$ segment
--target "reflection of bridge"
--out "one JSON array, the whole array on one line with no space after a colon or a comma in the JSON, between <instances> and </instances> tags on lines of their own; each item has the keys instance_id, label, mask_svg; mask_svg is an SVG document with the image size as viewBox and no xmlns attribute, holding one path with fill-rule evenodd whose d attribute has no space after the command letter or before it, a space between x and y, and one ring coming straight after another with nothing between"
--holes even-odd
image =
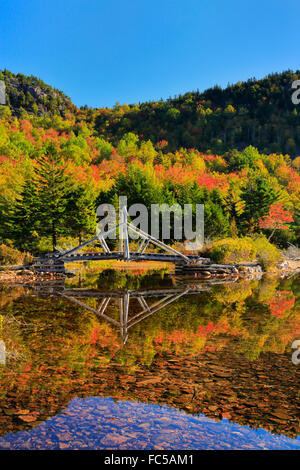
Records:
<instances>
[{"instance_id":1,"label":"reflection of bridge","mask_svg":"<svg viewBox=\"0 0 300 470\"><path fill-rule=\"evenodd\" d=\"M124 344L126 343L128 336L128 330L138 323L142 321L149 316L155 313L174 302L181 297L189 293L189 289L188 288L184 290L168 289L164 291L141 292L128 290L124 292L116 293L104 293L100 296L101 301L97 309L95 309L78 300L78 296L81 297L82 292L75 292L72 289L72 294L66 293L59 293L62 297L72 302L77 304L118 327ZM119 304L119 320L115 320L105 313L109 304L116 299ZM129 316L130 301L136 300L139 304L140 308L139 311L132 316ZM160 296L161 298L150 305L148 298L152 296L151 295L156 297ZM89 295L84 295L84 299L90 297Z\"/></svg>"},{"instance_id":2,"label":"reflection of bridge","mask_svg":"<svg viewBox=\"0 0 300 470\"><path fill-rule=\"evenodd\" d=\"M224 281L216 281L214 282L197 284L193 283L180 285L176 287L172 287L163 289L133 290L125 289L117 291L102 291L90 289L68 289L63 287L63 282L60 287L58 283L41 284L33 287L35 293L44 296L56 296L61 297L89 311L119 328L122 340L124 344L126 343L129 329L140 322L186 295L196 294L202 291L208 291L215 284L224 283ZM114 305L118 307L119 311L119 316L118 320L109 315L107 311L109 306ZM98 307L94 308L82 301L82 299L92 299L99 299ZM152 297L155 302L150 302Z\"/></svg>"},{"instance_id":3,"label":"reflection of bridge","mask_svg":"<svg viewBox=\"0 0 300 470\"><path fill-rule=\"evenodd\" d=\"M120 212L120 219L119 224L105 232L100 232L97 236L78 246L69 250L62 252L49 253L44 258L35 258L34 263L35 271L64 272L64 262L107 260L144 261L157 261L170 262L181 265L202 264L206 264L210 260L206 260L196 255L187 255L180 252L162 242L153 236L145 232L128 221L126 206ZM106 239L112 233L116 234L118 228L119 234L119 251L112 252L107 244ZM129 236L132 232L137 237L141 239L140 243L136 251L130 253ZM86 252L80 253L80 250L95 242L101 245L102 252ZM162 252L158 253L146 253L149 244L155 245Z\"/></svg>"}]
</instances>

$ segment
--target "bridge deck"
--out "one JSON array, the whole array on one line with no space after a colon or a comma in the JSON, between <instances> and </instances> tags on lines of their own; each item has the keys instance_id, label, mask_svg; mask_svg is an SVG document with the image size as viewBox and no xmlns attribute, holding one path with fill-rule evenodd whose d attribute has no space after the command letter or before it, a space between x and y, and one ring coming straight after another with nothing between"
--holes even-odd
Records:
<instances>
[{"instance_id":1,"label":"bridge deck","mask_svg":"<svg viewBox=\"0 0 300 470\"><path fill-rule=\"evenodd\" d=\"M84 261L107 260L124 260L124 253L120 252L114 252L106 253L102 252L86 253L76 253L76 252L68 255L52 254L48 255L43 261L49 260L53 260L62 261L66 263L78 261ZM181 263L185 264L185 260L181 256L173 254L163 253L140 253L130 252L130 261L157 261L170 262ZM191 262L195 261L199 262L205 260L197 255L185 255Z\"/></svg>"}]
</instances>

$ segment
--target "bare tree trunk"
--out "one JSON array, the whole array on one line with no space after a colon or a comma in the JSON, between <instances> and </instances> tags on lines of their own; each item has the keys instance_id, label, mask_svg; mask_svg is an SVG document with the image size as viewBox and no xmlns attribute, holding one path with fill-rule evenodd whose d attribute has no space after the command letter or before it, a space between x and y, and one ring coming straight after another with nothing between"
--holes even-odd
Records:
<instances>
[{"instance_id":1,"label":"bare tree trunk","mask_svg":"<svg viewBox=\"0 0 300 470\"><path fill-rule=\"evenodd\" d=\"M277 228L277 225L273 230L271 234L268 239L268 241L270 241L275 232Z\"/></svg>"},{"instance_id":2,"label":"bare tree trunk","mask_svg":"<svg viewBox=\"0 0 300 470\"><path fill-rule=\"evenodd\" d=\"M53 219L52 224L52 239L53 251L55 251L56 245L57 244L56 233L55 221Z\"/></svg>"}]
</instances>

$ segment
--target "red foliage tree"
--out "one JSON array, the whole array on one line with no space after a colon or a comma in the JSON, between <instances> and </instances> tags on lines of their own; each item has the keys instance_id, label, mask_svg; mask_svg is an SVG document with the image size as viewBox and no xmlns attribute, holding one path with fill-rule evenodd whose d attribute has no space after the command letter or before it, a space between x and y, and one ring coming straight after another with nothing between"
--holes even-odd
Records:
<instances>
[{"instance_id":1,"label":"red foliage tree","mask_svg":"<svg viewBox=\"0 0 300 470\"><path fill-rule=\"evenodd\" d=\"M259 218L259 228L264 229L271 229L272 231L268 239L269 242L270 240L277 229L288 229L288 222L293 222L294 220L290 212L283 209L283 203L277 203L269 207L269 213L265 216Z\"/></svg>"},{"instance_id":2,"label":"red foliage tree","mask_svg":"<svg viewBox=\"0 0 300 470\"><path fill-rule=\"evenodd\" d=\"M166 140L162 140L156 143L156 147L161 150L167 147L168 145L168 141Z\"/></svg>"}]
</instances>

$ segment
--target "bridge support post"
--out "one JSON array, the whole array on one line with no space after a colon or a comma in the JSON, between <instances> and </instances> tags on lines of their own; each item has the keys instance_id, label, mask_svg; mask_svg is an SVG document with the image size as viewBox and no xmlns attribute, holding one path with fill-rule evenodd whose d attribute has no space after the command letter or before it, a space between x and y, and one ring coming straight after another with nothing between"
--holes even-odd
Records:
<instances>
[{"instance_id":1,"label":"bridge support post","mask_svg":"<svg viewBox=\"0 0 300 470\"><path fill-rule=\"evenodd\" d=\"M60 259L46 258L38 258L37 259L33 261L32 268L37 272L57 273L61 273L64 274L65 272L65 267L64 260Z\"/></svg>"},{"instance_id":2,"label":"bridge support post","mask_svg":"<svg viewBox=\"0 0 300 470\"><path fill-rule=\"evenodd\" d=\"M124 257L126 261L128 261L130 260L129 241L128 233L127 220L127 212L126 207L124 207L123 214L123 229L125 246L124 249Z\"/></svg>"},{"instance_id":3,"label":"bridge support post","mask_svg":"<svg viewBox=\"0 0 300 470\"><path fill-rule=\"evenodd\" d=\"M120 316L120 329L121 337L124 345L126 342L128 337L127 328L128 319L129 303L130 294L129 295L129 291L119 298Z\"/></svg>"},{"instance_id":4,"label":"bridge support post","mask_svg":"<svg viewBox=\"0 0 300 470\"><path fill-rule=\"evenodd\" d=\"M119 249L120 253L123 253L124 239L123 218L124 219L123 209L120 208L119 213Z\"/></svg>"}]
</instances>

